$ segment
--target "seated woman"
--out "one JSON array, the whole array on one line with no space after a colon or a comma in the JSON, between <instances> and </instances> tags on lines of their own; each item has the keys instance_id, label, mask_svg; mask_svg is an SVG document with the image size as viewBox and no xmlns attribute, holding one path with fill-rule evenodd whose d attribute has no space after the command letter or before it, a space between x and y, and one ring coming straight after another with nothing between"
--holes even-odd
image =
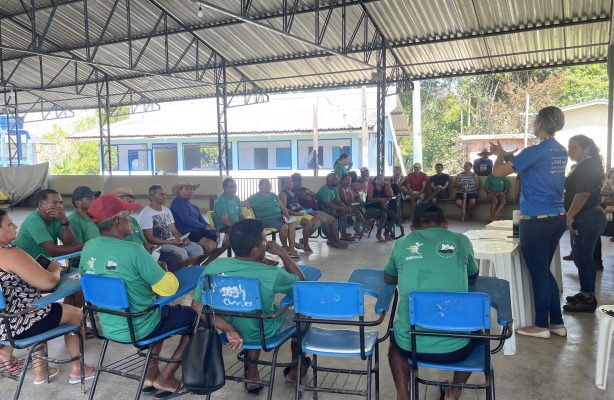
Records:
<instances>
[{"instance_id":1,"label":"seated woman","mask_svg":"<svg viewBox=\"0 0 614 400\"><path fill-rule=\"evenodd\" d=\"M471 162L465 162L463 168L465 170L457 175L454 182L454 186L458 189L455 198L457 206L462 210L463 206L463 199L466 191L467 197L465 215L468 220L477 204L479 186L480 182L478 176L474 173L472 171L473 166Z\"/></svg>"},{"instance_id":2,"label":"seated woman","mask_svg":"<svg viewBox=\"0 0 614 400\"><path fill-rule=\"evenodd\" d=\"M353 177L352 176L352 171L341 180L339 188L338 186L339 197L341 201L344 205L352 207L352 213L356 220L354 226L355 237L360 238L362 232L362 228L365 224L365 219L363 213L360 206L355 206L351 205L357 201L354 190L352 189L351 185Z\"/></svg>"},{"instance_id":3,"label":"seated woman","mask_svg":"<svg viewBox=\"0 0 614 400\"><path fill-rule=\"evenodd\" d=\"M285 208L290 216L294 216L303 229L303 238L298 240L302 247L303 251L311 253L312 251L309 245L309 239L313 233L317 231L321 223L320 219L306 212L304 208L300 205L297 197L293 190L293 183L291 177L284 177L281 181L282 190L280 191L279 196L282 208Z\"/></svg>"},{"instance_id":4,"label":"seated woman","mask_svg":"<svg viewBox=\"0 0 614 400\"><path fill-rule=\"evenodd\" d=\"M382 174L378 174L373 182L369 184L367 196L367 201L370 202L375 200L380 202L373 208L367 208L367 217L371 218L374 212L370 210L377 210L380 217L377 230L376 239L380 242L393 240L395 225L397 222L398 215L395 210L396 204L390 204L390 200L393 196L392 189L389 184L385 182ZM385 226L385 240L381 235L382 230Z\"/></svg>"},{"instance_id":5,"label":"seated woman","mask_svg":"<svg viewBox=\"0 0 614 400\"><path fill-rule=\"evenodd\" d=\"M23 310L30 308L33 302L41 297L39 290L51 290L59 283L61 267L58 262L52 261L47 269L42 268L33 258L22 250L11 244L15 239L17 228L7 211L0 209L0 283L5 299L7 313L17 313ZM11 320L11 332L14 339L24 339L41 334L64 324L79 324L82 318L82 313L79 308L66 304L54 303L45 307ZM42 384L47 382L45 371L47 366L45 362L33 362L34 378L34 384ZM78 337L68 333L65 337L66 346L71 358L80 354ZM80 384L80 364L78 360L71 363L69 379L70 384ZM3 347L0 351L0 359L5 362L11 360L12 347ZM95 371L93 367L85 365L84 370L85 381L94 378ZM0 323L0 340L7 340L6 326ZM50 379L58 375L59 371L55 366L47 369ZM44 356L43 351L38 351L39 355Z\"/></svg>"},{"instance_id":6,"label":"seated woman","mask_svg":"<svg viewBox=\"0 0 614 400\"><path fill-rule=\"evenodd\" d=\"M289 222L290 216L287 209L283 207L278 196L271 192L271 184L268 178L259 180L259 191L248 198L244 205L252 208L257 219L263 222L265 228L273 228L278 230L280 235L280 240L284 249L288 252L289 256L293 258L299 258L299 255L295 248L295 237L296 235L294 222Z\"/></svg>"}]
</instances>

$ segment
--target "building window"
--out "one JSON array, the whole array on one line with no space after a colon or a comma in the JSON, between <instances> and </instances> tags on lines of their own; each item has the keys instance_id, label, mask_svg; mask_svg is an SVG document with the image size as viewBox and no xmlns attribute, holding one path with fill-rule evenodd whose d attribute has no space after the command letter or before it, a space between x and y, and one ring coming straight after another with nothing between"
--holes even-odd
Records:
<instances>
[{"instance_id":1,"label":"building window","mask_svg":"<svg viewBox=\"0 0 614 400\"><path fill-rule=\"evenodd\" d=\"M185 143L183 146L184 160L183 171L219 171L219 164L218 143ZM232 170L232 150L231 143L228 143L228 168Z\"/></svg>"},{"instance_id":2,"label":"building window","mask_svg":"<svg viewBox=\"0 0 614 400\"><path fill-rule=\"evenodd\" d=\"M112 170L119 171L150 171L148 153L146 144L119 144L112 146L112 155L113 161Z\"/></svg>"},{"instance_id":3,"label":"building window","mask_svg":"<svg viewBox=\"0 0 614 400\"><path fill-rule=\"evenodd\" d=\"M318 162L320 167L326 169L332 169L335 161L337 160L340 154L345 153L351 154L351 139L318 139ZM297 143L298 165L298 169L302 170L313 169L313 140L298 140Z\"/></svg>"},{"instance_id":4,"label":"building window","mask_svg":"<svg viewBox=\"0 0 614 400\"><path fill-rule=\"evenodd\" d=\"M171 144L153 144L152 148L153 150L153 161L154 171L156 175L162 175L169 174L176 175L178 172L178 161L177 146L176 142Z\"/></svg>"},{"instance_id":5,"label":"building window","mask_svg":"<svg viewBox=\"0 0 614 400\"><path fill-rule=\"evenodd\" d=\"M238 169L243 170L264 170L287 169L291 169L292 165L291 144L291 140L284 140L282 141L269 141L265 142L261 141L238 142Z\"/></svg>"}]
</instances>

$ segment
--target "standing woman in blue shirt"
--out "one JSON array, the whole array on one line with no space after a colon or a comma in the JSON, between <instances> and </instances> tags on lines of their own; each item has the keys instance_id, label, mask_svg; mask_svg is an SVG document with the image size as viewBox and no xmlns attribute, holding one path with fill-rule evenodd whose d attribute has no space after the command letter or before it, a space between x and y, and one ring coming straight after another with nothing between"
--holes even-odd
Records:
<instances>
[{"instance_id":1,"label":"standing woman in blue shirt","mask_svg":"<svg viewBox=\"0 0 614 400\"><path fill-rule=\"evenodd\" d=\"M519 328L517 334L548 339L552 333L559 336L566 336L567 332L563 323L558 286L554 277L550 271L550 265L557 246L566 228L566 219L563 204L563 196L567 151L554 137L555 133L563 128L565 121L563 112L558 107L546 107L539 111L534 123L534 134L541 143L526 148L515 157L512 152L506 152L499 142L491 145L491 152L497 155L493 170L493 175L503 177L516 172L521 178L521 186L520 209L521 213L520 230L520 240L521 250L532 279L535 314L535 325Z\"/></svg>"},{"instance_id":2,"label":"standing woman in blue shirt","mask_svg":"<svg viewBox=\"0 0 614 400\"><path fill-rule=\"evenodd\" d=\"M575 167L565 181L565 196L564 201L567 212L567 227L570 232L573 258L578 271L580 282L580 292L572 296L566 296L567 304L562 308L567 312L594 312L597 307L597 301L595 297L595 289L596 271L594 257L596 245L607 224L605 213L600 203L601 188L604 178L603 162L599 150L593 140L584 135L577 135L570 138L568 148L569 158L577 163Z\"/></svg>"}]
</instances>

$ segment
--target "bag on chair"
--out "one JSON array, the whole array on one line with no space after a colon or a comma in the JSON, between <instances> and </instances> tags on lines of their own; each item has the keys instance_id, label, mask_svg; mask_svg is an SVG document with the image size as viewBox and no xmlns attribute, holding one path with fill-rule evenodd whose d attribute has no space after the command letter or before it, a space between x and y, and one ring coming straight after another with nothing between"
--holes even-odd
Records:
<instances>
[{"instance_id":1,"label":"bag on chair","mask_svg":"<svg viewBox=\"0 0 614 400\"><path fill-rule=\"evenodd\" d=\"M182 385L197 395L207 395L223 387L225 383L225 369L222 351L222 343L215 327L215 313L213 316L213 326L206 327L198 327L202 313L202 307L197 318L194 331L182 355ZM205 279L205 287L203 290L203 297L205 294L205 288L208 288L212 300L211 287L208 275Z\"/></svg>"}]
</instances>

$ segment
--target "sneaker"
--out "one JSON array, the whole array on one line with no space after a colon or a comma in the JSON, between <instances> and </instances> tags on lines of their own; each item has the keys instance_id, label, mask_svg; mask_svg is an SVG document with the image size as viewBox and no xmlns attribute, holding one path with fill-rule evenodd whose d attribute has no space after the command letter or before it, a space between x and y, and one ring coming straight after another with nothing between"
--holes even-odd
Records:
<instances>
[{"instance_id":1,"label":"sneaker","mask_svg":"<svg viewBox=\"0 0 614 400\"><path fill-rule=\"evenodd\" d=\"M584 297L581 293L578 293L572 296L566 296L566 298L565 298L568 303L572 303L576 302L580 300Z\"/></svg>"},{"instance_id":2,"label":"sneaker","mask_svg":"<svg viewBox=\"0 0 614 400\"><path fill-rule=\"evenodd\" d=\"M563 257L563 260L568 261L573 261L574 259L574 258L573 254L569 254L569 255Z\"/></svg>"},{"instance_id":3,"label":"sneaker","mask_svg":"<svg viewBox=\"0 0 614 400\"><path fill-rule=\"evenodd\" d=\"M596 310L597 306L597 302L595 297L581 299L573 303L567 304L563 306L563 310L567 312L583 312L592 313Z\"/></svg>"}]
</instances>

